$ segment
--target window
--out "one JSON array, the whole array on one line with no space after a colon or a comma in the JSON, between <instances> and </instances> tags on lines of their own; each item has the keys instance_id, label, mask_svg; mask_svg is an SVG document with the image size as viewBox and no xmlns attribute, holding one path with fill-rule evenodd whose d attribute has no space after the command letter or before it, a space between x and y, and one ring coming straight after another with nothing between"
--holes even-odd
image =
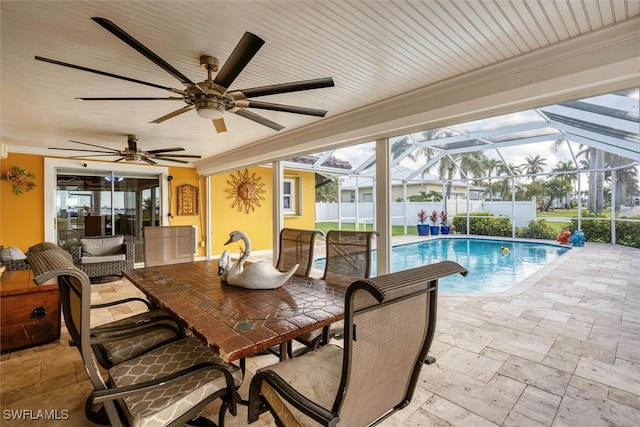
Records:
<instances>
[{"instance_id":1,"label":"window","mask_svg":"<svg viewBox=\"0 0 640 427\"><path fill-rule=\"evenodd\" d=\"M301 209L300 202L301 198L299 194L301 187L299 182L300 178L298 177L294 177L290 178L285 178L283 181L283 211L285 215L301 215Z\"/></svg>"}]
</instances>

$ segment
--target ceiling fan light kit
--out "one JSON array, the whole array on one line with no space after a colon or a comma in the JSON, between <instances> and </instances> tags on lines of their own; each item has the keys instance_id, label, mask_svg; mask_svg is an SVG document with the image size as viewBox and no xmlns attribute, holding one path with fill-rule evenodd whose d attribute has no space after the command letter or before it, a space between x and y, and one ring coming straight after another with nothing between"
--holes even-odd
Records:
<instances>
[{"instance_id":1,"label":"ceiling fan light kit","mask_svg":"<svg viewBox=\"0 0 640 427\"><path fill-rule=\"evenodd\" d=\"M207 79L199 83L195 83L121 28L109 20L101 17L92 17L91 19L134 49L182 83L186 87L182 89L173 88L63 62L38 56L34 59L41 61L165 90L181 96L175 96L163 98L153 97L109 97L95 98L83 97L78 99L90 101L144 101L157 100L182 101L187 105L149 122L160 123L194 109L199 117L213 121L216 132L226 132L224 112L232 113L278 131L284 127L247 109L259 109L323 117L327 114L327 110L322 110L250 100L250 98L284 93L331 87L335 85L331 77L270 85L238 90L229 90L230 86L261 48L265 41L256 35L246 31L214 79L212 74L219 70L219 62L217 58L207 55L200 56L200 66L207 71Z\"/></svg>"},{"instance_id":2,"label":"ceiling fan light kit","mask_svg":"<svg viewBox=\"0 0 640 427\"><path fill-rule=\"evenodd\" d=\"M197 101L195 105L198 116L202 118L211 120L215 120L223 118L225 107L225 105L217 100L212 99L210 100Z\"/></svg>"}]
</instances>

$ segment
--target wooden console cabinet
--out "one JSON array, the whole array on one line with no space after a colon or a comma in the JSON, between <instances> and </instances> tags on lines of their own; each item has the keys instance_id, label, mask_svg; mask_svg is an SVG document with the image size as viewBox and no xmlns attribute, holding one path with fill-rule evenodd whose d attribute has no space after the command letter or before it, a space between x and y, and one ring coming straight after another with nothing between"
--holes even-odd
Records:
<instances>
[{"instance_id":1,"label":"wooden console cabinet","mask_svg":"<svg viewBox=\"0 0 640 427\"><path fill-rule=\"evenodd\" d=\"M10 351L30 347L52 341L60 338L61 317L60 297L56 278L37 286L33 281L33 271L29 270L4 271L1 277L0 300L0 326L1 336L0 351L4 353Z\"/></svg>"}]
</instances>

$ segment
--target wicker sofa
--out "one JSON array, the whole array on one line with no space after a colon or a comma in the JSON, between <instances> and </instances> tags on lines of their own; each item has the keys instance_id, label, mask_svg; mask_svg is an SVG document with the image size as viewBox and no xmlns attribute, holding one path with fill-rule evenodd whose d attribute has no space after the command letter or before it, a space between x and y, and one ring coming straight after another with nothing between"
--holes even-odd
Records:
<instances>
[{"instance_id":1,"label":"wicker sofa","mask_svg":"<svg viewBox=\"0 0 640 427\"><path fill-rule=\"evenodd\" d=\"M27 262L26 255L16 247L9 247L5 248L4 246L0 245L0 266L4 267L8 271L21 270L31 268Z\"/></svg>"},{"instance_id":2,"label":"wicker sofa","mask_svg":"<svg viewBox=\"0 0 640 427\"><path fill-rule=\"evenodd\" d=\"M87 274L93 283L98 282L101 277L112 276L121 276L123 270L132 269L134 266L135 257L134 242L124 241L124 236L120 235L113 236L86 236L80 239L80 245L72 246L68 249L73 259L75 265Z\"/></svg>"}]
</instances>

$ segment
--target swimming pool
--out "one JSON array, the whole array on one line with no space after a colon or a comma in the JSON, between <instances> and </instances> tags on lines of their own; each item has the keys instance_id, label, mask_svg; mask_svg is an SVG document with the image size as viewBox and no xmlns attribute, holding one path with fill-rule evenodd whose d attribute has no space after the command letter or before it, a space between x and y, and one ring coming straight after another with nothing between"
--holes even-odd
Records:
<instances>
[{"instance_id":1,"label":"swimming pool","mask_svg":"<svg viewBox=\"0 0 640 427\"><path fill-rule=\"evenodd\" d=\"M551 244L519 241L469 238L437 238L414 243L393 246L391 272L400 271L419 266L445 260L455 261L469 270L469 274L465 277L458 275L449 276L439 281L440 292L453 293L502 292L508 289L518 282L524 279L567 252L571 248ZM317 260L316 268L324 268L324 260ZM373 274L375 274L376 254L374 249L373 256ZM503 252L502 247L507 248Z\"/></svg>"}]
</instances>

